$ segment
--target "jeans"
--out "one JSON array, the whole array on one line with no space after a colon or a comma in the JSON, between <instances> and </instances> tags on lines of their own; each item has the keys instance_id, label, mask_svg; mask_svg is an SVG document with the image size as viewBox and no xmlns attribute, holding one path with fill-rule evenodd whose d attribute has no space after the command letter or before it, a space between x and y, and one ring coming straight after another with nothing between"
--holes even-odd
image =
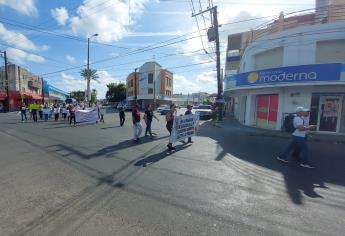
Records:
<instances>
[{"instance_id":1,"label":"jeans","mask_svg":"<svg viewBox=\"0 0 345 236\"><path fill-rule=\"evenodd\" d=\"M35 122L37 122L37 110L32 110L32 115L34 123Z\"/></svg>"},{"instance_id":2,"label":"jeans","mask_svg":"<svg viewBox=\"0 0 345 236\"><path fill-rule=\"evenodd\" d=\"M67 114L68 113L62 113L63 119L66 120Z\"/></svg>"},{"instance_id":3,"label":"jeans","mask_svg":"<svg viewBox=\"0 0 345 236\"><path fill-rule=\"evenodd\" d=\"M43 111L38 111L40 119L41 120L43 120Z\"/></svg>"},{"instance_id":4,"label":"jeans","mask_svg":"<svg viewBox=\"0 0 345 236\"><path fill-rule=\"evenodd\" d=\"M123 116L124 117L120 116L120 125L123 126L125 121L125 117Z\"/></svg>"},{"instance_id":5,"label":"jeans","mask_svg":"<svg viewBox=\"0 0 345 236\"><path fill-rule=\"evenodd\" d=\"M70 126L72 123L72 118L74 122L74 126L76 123L76 117L74 116L70 116Z\"/></svg>"},{"instance_id":6,"label":"jeans","mask_svg":"<svg viewBox=\"0 0 345 236\"><path fill-rule=\"evenodd\" d=\"M50 114L44 114L44 120L47 121L48 121L49 115Z\"/></svg>"},{"instance_id":7,"label":"jeans","mask_svg":"<svg viewBox=\"0 0 345 236\"><path fill-rule=\"evenodd\" d=\"M26 111L25 110L23 111L22 109L21 114L21 120L24 121L24 117L26 121L27 120Z\"/></svg>"},{"instance_id":8,"label":"jeans","mask_svg":"<svg viewBox=\"0 0 345 236\"><path fill-rule=\"evenodd\" d=\"M138 140L141 134L142 130L142 126L140 122L137 122L133 124L133 130L134 136L134 140Z\"/></svg>"},{"instance_id":9,"label":"jeans","mask_svg":"<svg viewBox=\"0 0 345 236\"><path fill-rule=\"evenodd\" d=\"M145 137L149 131L150 136L152 136L151 126L152 124L152 120L147 120L145 134Z\"/></svg>"},{"instance_id":10,"label":"jeans","mask_svg":"<svg viewBox=\"0 0 345 236\"><path fill-rule=\"evenodd\" d=\"M285 150L280 156L282 158L287 160L287 157L289 153L293 151L296 147L300 149L301 153L301 156L302 164L307 164L309 163L308 150L308 149L305 138L304 137L292 136L292 140L289 144Z\"/></svg>"}]
</instances>

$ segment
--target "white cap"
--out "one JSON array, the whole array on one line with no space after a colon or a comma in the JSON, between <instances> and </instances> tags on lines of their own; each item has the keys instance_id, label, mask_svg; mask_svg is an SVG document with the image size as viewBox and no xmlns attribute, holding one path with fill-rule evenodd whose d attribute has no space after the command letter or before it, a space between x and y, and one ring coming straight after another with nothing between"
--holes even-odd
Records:
<instances>
[{"instance_id":1,"label":"white cap","mask_svg":"<svg viewBox=\"0 0 345 236\"><path fill-rule=\"evenodd\" d=\"M309 112L309 109L307 108L305 108L301 106L300 106L296 108L296 113L299 112Z\"/></svg>"}]
</instances>

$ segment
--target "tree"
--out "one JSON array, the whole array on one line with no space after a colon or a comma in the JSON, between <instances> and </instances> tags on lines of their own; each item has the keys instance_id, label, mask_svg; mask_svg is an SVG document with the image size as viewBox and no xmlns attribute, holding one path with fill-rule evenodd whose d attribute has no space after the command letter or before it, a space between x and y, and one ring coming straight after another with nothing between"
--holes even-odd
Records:
<instances>
[{"instance_id":1,"label":"tree","mask_svg":"<svg viewBox=\"0 0 345 236\"><path fill-rule=\"evenodd\" d=\"M83 102L85 99L85 92L83 91L78 90L80 91L72 91L71 93L71 97L76 99L78 102Z\"/></svg>"},{"instance_id":2,"label":"tree","mask_svg":"<svg viewBox=\"0 0 345 236\"><path fill-rule=\"evenodd\" d=\"M107 84L108 90L106 93L106 99L110 102L119 102L125 100L126 96L126 85L123 83L117 83L119 84L113 83L109 83L111 84Z\"/></svg>"},{"instance_id":3,"label":"tree","mask_svg":"<svg viewBox=\"0 0 345 236\"><path fill-rule=\"evenodd\" d=\"M90 80L96 80L96 82L99 77L97 73L97 70L93 69L86 69L88 68L84 69L80 71L80 75L86 79L87 81L87 100L89 101L91 100L90 89Z\"/></svg>"}]
</instances>

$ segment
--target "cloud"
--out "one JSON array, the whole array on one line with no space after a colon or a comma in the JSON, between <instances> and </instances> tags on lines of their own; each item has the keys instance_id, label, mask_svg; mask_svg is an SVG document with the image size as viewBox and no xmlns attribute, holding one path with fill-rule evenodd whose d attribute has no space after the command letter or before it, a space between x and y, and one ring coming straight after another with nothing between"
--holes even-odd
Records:
<instances>
[{"instance_id":1,"label":"cloud","mask_svg":"<svg viewBox=\"0 0 345 236\"><path fill-rule=\"evenodd\" d=\"M0 6L2 5L7 6L24 15L31 16L37 16L38 11L35 5L36 0L0 0Z\"/></svg>"},{"instance_id":2,"label":"cloud","mask_svg":"<svg viewBox=\"0 0 345 236\"><path fill-rule=\"evenodd\" d=\"M61 7L59 8L51 9L51 14L53 18L57 21L59 25L65 25L67 21L69 18L68 12L65 7Z\"/></svg>"},{"instance_id":3,"label":"cloud","mask_svg":"<svg viewBox=\"0 0 345 236\"><path fill-rule=\"evenodd\" d=\"M54 79L48 79L50 83L51 83L59 88L69 92L79 90L85 91L86 89L86 81L85 79L80 77L81 76L75 76L67 74L62 72L59 79L58 80ZM99 78L95 81L91 81L91 89L96 89L97 91L97 98L100 99L104 99L107 91L107 89L106 85L110 83L117 83L121 81L119 80L113 76L107 71L103 70L99 70L101 71L98 71Z\"/></svg>"},{"instance_id":4,"label":"cloud","mask_svg":"<svg viewBox=\"0 0 345 236\"><path fill-rule=\"evenodd\" d=\"M76 59L73 57L69 55L65 55L67 56L65 57L69 62L70 63L72 64L76 63Z\"/></svg>"},{"instance_id":5,"label":"cloud","mask_svg":"<svg viewBox=\"0 0 345 236\"><path fill-rule=\"evenodd\" d=\"M134 0L130 1L130 7L127 1L118 0L108 1L101 3L97 0L84 0L83 4L77 9L77 15L70 18L70 25L73 32L79 35L89 36L97 33L100 35L94 39L100 42L107 42L118 41L128 34L128 27L134 24L138 18L143 14L144 6L150 0Z\"/></svg>"},{"instance_id":6,"label":"cloud","mask_svg":"<svg viewBox=\"0 0 345 236\"><path fill-rule=\"evenodd\" d=\"M197 92L201 91L202 89L201 85L196 82L195 80L193 81L192 79L188 79L184 76L182 75L174 74L174 82L173 86L174 90L174 93L181 93L185 94Z\"/></svg>"},{"instance_id":7,"label":"cloud","mask_svg":"<svg viewBox=\"0 0 345 236\"><path fill-rule=\"evenodd\" d=\"M42 57L34 54L28 53L22 50L14 48L7 48L7 52L9 60L13 62L17 62L19 64L24 64L28 62L42 63L46 60Z\"/></svg>"}]
</instances>

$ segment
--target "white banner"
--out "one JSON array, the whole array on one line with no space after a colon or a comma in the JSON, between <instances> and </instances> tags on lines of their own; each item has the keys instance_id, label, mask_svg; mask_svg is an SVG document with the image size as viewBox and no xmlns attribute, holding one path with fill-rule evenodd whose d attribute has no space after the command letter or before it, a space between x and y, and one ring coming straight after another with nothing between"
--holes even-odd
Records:
<instances>
[{"instance_id":1,"label":"white banner","mask_svg":"<svg viewBox=\"0 0 345 236\"><path fill-rule=\"evenodd\" d=\"M96 123L98 120L98 109L96 108L94 108L90 110L76 110L76 122L79 123Z\"/></svg>"},{"instance_id":2,"label":"white banner","mask_svg":"<svg viewBox=\"0 0 345 236\"><path fill-rule=\"evenodd\" d=\"M174 119L173 127L170 139L170 143L174 143L180 140L185 140L186 138L194 136L197 128L199 124L199 115L197 114L190 114L192 115L175 116Z\"/></svg>"}]
</instances>

